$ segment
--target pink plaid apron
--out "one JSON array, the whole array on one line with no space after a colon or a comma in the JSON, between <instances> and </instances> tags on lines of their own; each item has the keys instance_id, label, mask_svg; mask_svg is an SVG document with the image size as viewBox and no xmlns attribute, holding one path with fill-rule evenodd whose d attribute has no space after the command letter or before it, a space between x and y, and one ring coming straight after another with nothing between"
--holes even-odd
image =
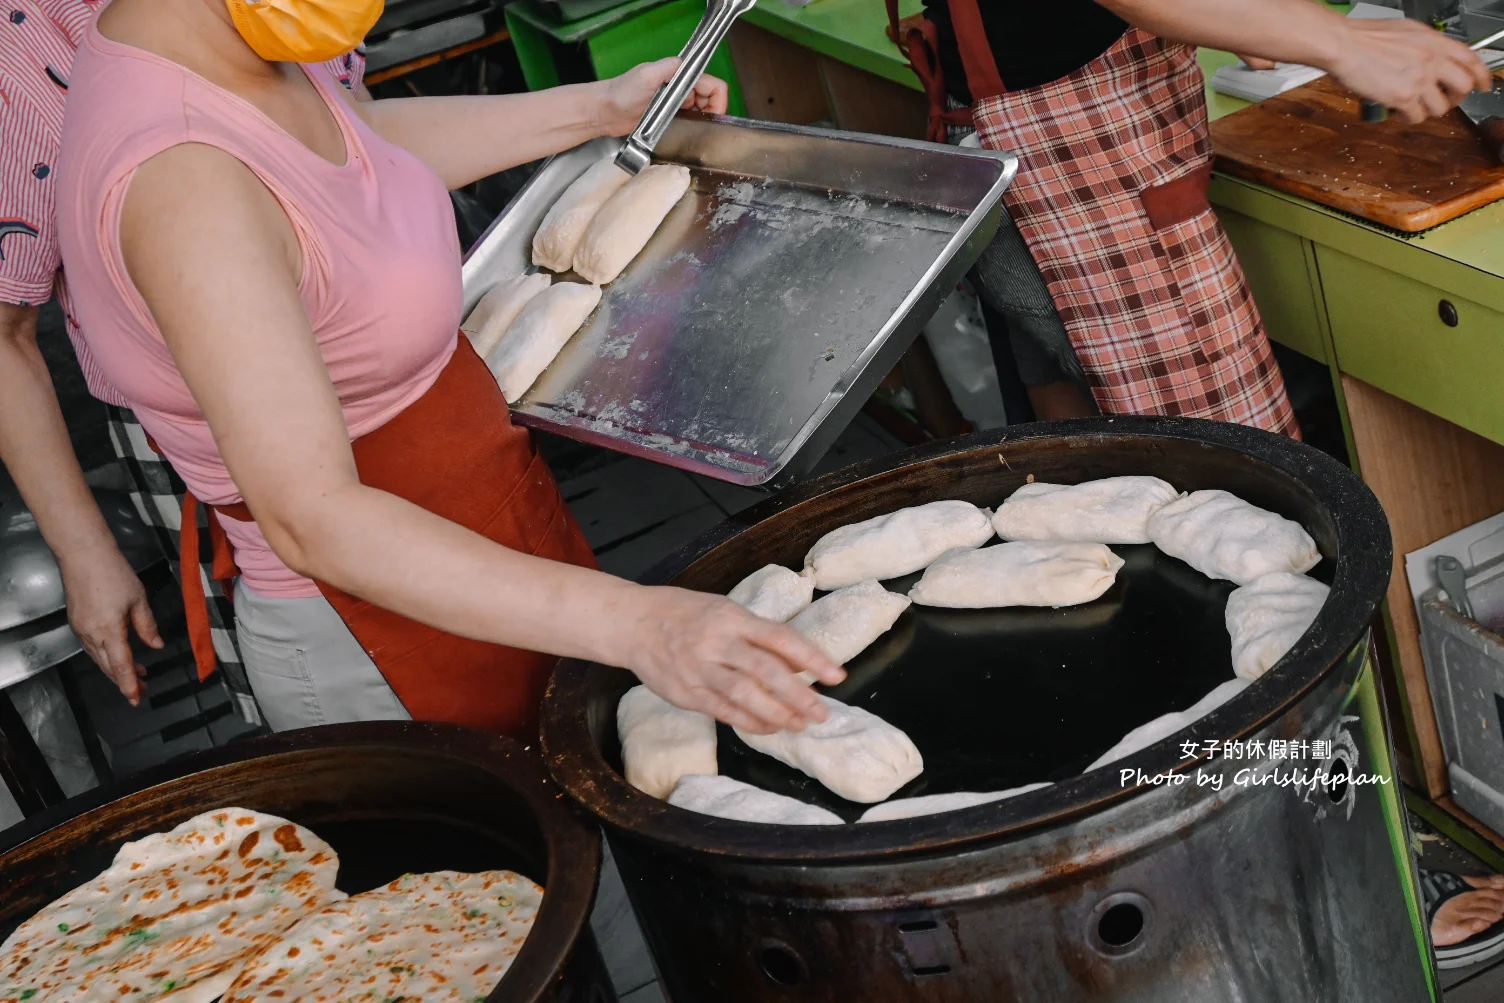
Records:
<instances>
[{"instance_id":1,"label":"pink plaid apron","mask_svg":"<svg viewBox=\"0 0 1504 1003\"><path fill-rule=\"evenodd\" d=\"M973 97L972 116L985 147L1014 151L1022 158L1018 176L1004 197L1041 270L1103 413L1184 415L1252 425L1295 436L1299 434L1265 331L1229 239L1206 201L1211 164L1203 77L1193 48L1132 28L1102 56L1067 77L1023 91L1006 91L986 42L976 0L949 0Z\"/></svg>"}]
</instances>

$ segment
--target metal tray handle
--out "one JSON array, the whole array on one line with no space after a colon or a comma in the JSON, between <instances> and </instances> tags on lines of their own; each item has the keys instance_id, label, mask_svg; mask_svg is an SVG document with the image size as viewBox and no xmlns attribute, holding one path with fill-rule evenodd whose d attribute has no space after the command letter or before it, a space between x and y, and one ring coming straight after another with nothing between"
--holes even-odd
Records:
<instances>
[{"instance_id":1,"label":"metal tray handle","mask_svg":"<svg viewBox=\"0 0 1504 1003\"><path fill-rule=\"evenodd\" d=\"M671 79L655 94L639 123L627 139L614 163L634 176L650 164L652 152L662 138L689 92L704 71L712 55L738 17L752 8L757 0L708 0L706 13L680 53L681 64Z\"/></svg>"}]
</instances>

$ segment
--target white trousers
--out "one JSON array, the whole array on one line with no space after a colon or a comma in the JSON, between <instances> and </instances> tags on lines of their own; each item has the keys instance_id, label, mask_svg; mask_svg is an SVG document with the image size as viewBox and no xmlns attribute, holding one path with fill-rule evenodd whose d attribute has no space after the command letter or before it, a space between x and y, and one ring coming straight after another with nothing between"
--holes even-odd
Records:
<instances>
[{"instance_id":1,"label":"white trousers","mask_svg":"<svg viewBox=\"0 0 1504 1003\"><path fill-rule=\"evenodd\" d=\"M234 591L236 620L246 674L268 725L275 731L363 720L408 720L412 719L375 664L325 598L271 598L258 595L240 582Z\"/></svg>"}]
</instances>

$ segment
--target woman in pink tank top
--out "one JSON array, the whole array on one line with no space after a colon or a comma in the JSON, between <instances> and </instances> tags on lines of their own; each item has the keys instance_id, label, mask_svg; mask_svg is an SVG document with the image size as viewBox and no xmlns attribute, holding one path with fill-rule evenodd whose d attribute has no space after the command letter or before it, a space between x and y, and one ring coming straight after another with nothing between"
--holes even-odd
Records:
<instances>
[{"instance_id":1,"label":"woman in pink tank top","mask_svg":"<svg viewBox=\"0 0 1504 1003\"><path fill-rule=\"evenodd\" d=\"M73 69L59 174L59 237L90 353L197 497L215 508L241 573L236 604L251 680L274 728L369 716L448 720L528 735L553 660L573 656L626 667L670 701L760 733L824 718L824 710L796 673L837 683L844 672L792 630L754 617L725 599L681 590L638 586L599 572L526 431L512 426L496 384L458 330L461 308L460 255L447 190L603 135L625 135L675 63L646 64L617 79L522 95L396 99L354 106L319 67L263 59L270 50L241 0L115 0L86 35ZM725 85L704 77L689 101L712 111L725 110ZM298 43L300 26L282 24L283 39Z\"/></svg>"}]
</instances>

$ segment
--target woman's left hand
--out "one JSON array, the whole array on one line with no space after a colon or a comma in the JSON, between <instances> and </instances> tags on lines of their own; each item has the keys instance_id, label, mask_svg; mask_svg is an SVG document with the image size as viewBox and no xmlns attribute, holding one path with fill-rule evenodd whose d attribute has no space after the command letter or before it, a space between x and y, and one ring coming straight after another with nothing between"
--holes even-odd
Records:
<instances>
[{"instance_id":1,"label":"woman's left hand","mask_svg":"<svg viewBox=\"0 0 1504 1003\"><path fill-rule=\"evenodd\" d=\"M635 128L654 95L673 75L679 64L679 57L668 57L654 62L642 64L615 78L599 82L602 97L598 114L600 126L604 133L613 136L625 136ZM728 105L727 82L705 73L698 80L683 103L684 109L724 115Z\"/></svg>"}]
</instances>

